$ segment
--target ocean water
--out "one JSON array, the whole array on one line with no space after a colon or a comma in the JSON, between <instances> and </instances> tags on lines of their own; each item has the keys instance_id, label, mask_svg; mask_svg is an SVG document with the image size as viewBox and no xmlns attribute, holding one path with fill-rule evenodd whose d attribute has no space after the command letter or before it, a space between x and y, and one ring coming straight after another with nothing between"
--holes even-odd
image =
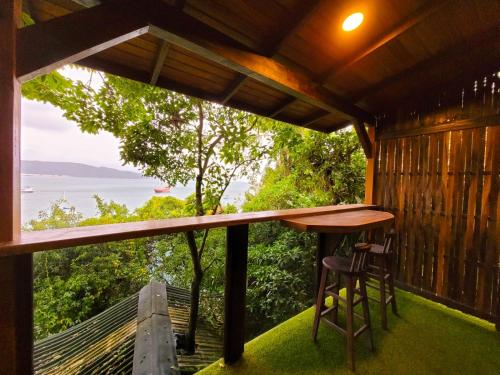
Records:
<instances>
[{"instance_id":1,"label":"ocean water","mask_svg":"<svg viewBox=\"0 0 500 375\"><path fill-rule=\"evenodd\" d=\"M141 206L153 196L165 196L169 195L177 198L184 199L194 192L194 183L192 182L185 186L174 186L169 193L156 194L153 189L162 185L159 181L147 178L135 179L89 178L62 176L30 175L21 175L21 187L33 187L34 193L21 193L21 219L23 224L38 217L38 213L49 208L52 203L60 199L64 199L86 217L91 217L97 215L97 209L93 196L97 194L106 201L112 200L118 203L126 205L131 211ZM230 203L239 206L243 203L244 195L250 185L244 181L234 181L228 188L223 198L223 203Z\"/></svg>"}]
</instances>

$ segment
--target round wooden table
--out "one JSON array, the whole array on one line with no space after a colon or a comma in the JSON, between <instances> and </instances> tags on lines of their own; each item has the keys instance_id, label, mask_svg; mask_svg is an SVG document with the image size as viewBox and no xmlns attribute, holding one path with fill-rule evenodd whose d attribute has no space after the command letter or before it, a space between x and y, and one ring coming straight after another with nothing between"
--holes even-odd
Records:
<instances>
[{"instance_id":1,"label":"round wooden table","mask_svg":"<svg viewBox=\"0 0 500 375\"><path fill-rule=\"evenodd\" d=\"M322 259L326 256L331 255L333 250L337 248L346 234L376 229L388 226L392 224L395 216L388 212L372 210L356 210L351 211L322 215L315 215L281 220L282 224L299 231L318 232L318 245L316 255L316 280L314 288L314 297L316 298L320 280Z\"/></svg>"}]
</instances>

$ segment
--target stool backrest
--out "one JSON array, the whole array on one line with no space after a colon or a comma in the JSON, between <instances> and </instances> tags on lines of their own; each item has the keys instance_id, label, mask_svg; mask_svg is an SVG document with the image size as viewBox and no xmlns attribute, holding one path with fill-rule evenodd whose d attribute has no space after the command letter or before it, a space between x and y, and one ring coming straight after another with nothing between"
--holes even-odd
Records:
<instances>
[{"instance_id":1,"label":"stool backrest","mask_svg":"<svg viewBox=\"0 0 500 375\"><path fill-rule=\"evenodd\" d=\"M352 250L353 251L353 255L350 268L350 272L359 272L365 270L367 267L367 256L372 245L366 244L361 244L363 245L354 246Z\"/></svg>"},{"instance_id":2,"label":"stool backrest","mask_svg":"<svg viewBox=\"0 0 500 375\"><path fill-rule=\"evenodd\" d=\"M385 254L392 253L396 238L396 232L392 227L389 232L385 234L384 247L383 251L384 253Z\"/></svg>"}]
</instances>

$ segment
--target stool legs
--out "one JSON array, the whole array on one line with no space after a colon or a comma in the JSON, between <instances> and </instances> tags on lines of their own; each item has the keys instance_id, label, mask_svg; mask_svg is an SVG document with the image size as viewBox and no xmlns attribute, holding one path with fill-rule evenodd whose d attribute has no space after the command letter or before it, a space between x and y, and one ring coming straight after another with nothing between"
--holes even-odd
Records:
<instances>
[{"instance_id":1,"label":"stool legs","mask_svg":"<svg viewBox=\"0 0 500 375\"><path fill-rule=\"evenodd\" d=\"M315 312L315 316L313 324L313 328L312 337L313 341L316 342L317 334L319 326L321 315L321 311L323 307L325 296L326 282L328 273L328 269L324 267L322 269L320 285L318 292L317 300L316 305Z\"/></svg>"},{"instance_id":2,"label":"stool legs","mask_svg":"<svg viewBox=\"0 0 500 375\"><path fill-rule=\"evenodd\" d=\"M360 288L361 294L364 298L362 302L363 306L363 311L365 324L369 325L368 326L368 331L370 343L370 348L373 352L374 350L373 336L371 326L371 321L369 311L369 307L367 291L366 284L366 277L367 276L363 275L360 278Z\"/></svg>"},{"instance_id":3,"label":"stool legs","mask_svg":"<svg viewBox=\"0 0 500 375\"><path fill-rule=\"evenodd\" d=\"M354 363L354 350L353 346L354 340L353 310L354 290L354 277L347 277L346 284L346 325L347 347L347 351L348 365L352 372L355 368Z\"/></svg>"},{"instance_id":4,"label":"stool legs","mask_svg":"<svg viewBox=\"0 0 500 375\"><path fill-rule=\"evenodd\" d=\"M388 280L389 287L389 291L391 296L391 302L392 312L396 315L398 315L397 309L397 305L395 295L394 281L394 277L392 264L392 258L388 258L387 263L387 267L389 275Z\"/></svg>"},{"instance_id":5,"label":"stool legs","mask_svg":"<svg viewBox=\"0 0 500 375\"><path fill-rule=\"evenodd\" d=\"M384 330L388 330L387 323L387 311L386 296L385 273L386 275L385 266L381 264L381 269L378 276L379 281L380 301L380 309L381 321L381 325Z\"/></svg>"},{"instance_id":6,"label":"stool legs","mask_svg":"<svg viewBox=\"0 0 500 375\"><path fill-rule=\"evenodd\" d=\"M335 279L334 284L327 287L327 281L329 270L327 267L322 267L320 286L315 307L315 314L312 332L312 339L316 343L320 320L330 309L332 314L331 320L326 318L325 322L346 336L347 346L347 361L349 369L354 371L355 367L354 358L354 341L357 336L365 330L369 331L370 348L373 352L374 348L370 319L368 299L366 287L366 274L362 273L356 275L343 273L346 285L346 296L345 300L339 296L341 273L335 271ZM355 315L354 310L354 305L361 302L363 313L363 321L364 327L360 328L359 333L355 334L354 319ZM345 330L338 326L338 318L339 298L345 302L346 312L346 325ZM329 308L324 307L324 301L326 295L333 296L333 306ZM355 301L355 293L359 293L360 299ZM356 281L359 277L359 289L356 289ZM356 317L361 317L357 314Z\"/></svg>"},{"instance_id":7,"label":"stool legs","mask_svg":"<svg viewBox=\"0 0 500 375\"><path fill-rule=\"evenodd\" d=\"M334 308L332 311L332 321L336 324L338 324L338 319L339 301L337 298L333 298L333 304ZM339 272L335 272L335 287L333 288L333 292L338 295L340 292L341 276Z\"/></svg>"}]
</instances>

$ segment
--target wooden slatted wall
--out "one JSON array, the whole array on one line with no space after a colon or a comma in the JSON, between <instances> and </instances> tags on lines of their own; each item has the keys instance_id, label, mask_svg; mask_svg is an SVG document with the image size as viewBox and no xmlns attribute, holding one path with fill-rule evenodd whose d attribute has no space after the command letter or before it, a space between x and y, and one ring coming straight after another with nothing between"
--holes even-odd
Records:
<instances>
[{"instance_id":1,"label":"wooden slatted wall","mask_svg":"<svg viewBox=\"0 0 500 375\"><path fill-rule=\"evenodd\" d=\"M494 78L492 86L488 84L489 95L481 96L476 92L469 100L469 105L464 104L465 90L461 91L460 104L423 115L411 114L412 120L399 120L380 132L377 143L376 179L375 188L376 203L395 214L399 239L397 249L397 279L403 284L413 289L449 302L456 307L498 323L500 312L500 255L498 244L500 237L500 228L498 217L500 209L499 192L500 154L498 144L500 140L500 123L498 93Z\"/></svg>"}]
</instances>

